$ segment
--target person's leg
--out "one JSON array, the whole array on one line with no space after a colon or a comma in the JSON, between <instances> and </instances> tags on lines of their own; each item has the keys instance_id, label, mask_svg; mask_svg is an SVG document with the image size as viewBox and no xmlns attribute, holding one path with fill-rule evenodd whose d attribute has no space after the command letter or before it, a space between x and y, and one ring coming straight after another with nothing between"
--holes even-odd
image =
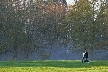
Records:
<instances>
[{"instance_id":1,"label":"person's leg","mask_svg":"<svg viewBox=\"0 0 108 72\"><path fill-rule=\"evenodd\" d=\"M86 60L87 62L87 57Z\"/></svg>"},{"instance_id":2,"label":"person's leg","mask_svg":"<svg viewBox=\"0 0 108 72\"><path fill-rule=\"evenodd\" d=\"M88 58L86 58L87 62L89 62Z\"/></svg>"},{"instance_id":3,"label":"person's leg","mask_svg":"<svg viewBox=\"0 0 108 72\"><path fill-rule=\"evenodd\" d=\"M84 63L84 56L82 59L82 63Z\"/></svg>"},{"instance_id":4,"label":"person's leg","mask_svg":"<svg viewBox=\"0 0 108 72\"><path fill-rule=\"evenodd\" d=\"M83 62L83 57L82 59L82 64Z\"/></svg>"},{"instance_id":5,"label":"person's leg","mask_svg":"<svg viewBox=\"0 0 108 72\"><path fill-rule=\"evenodd\" d=\"M86 58L84 58L84 64L86 62Z\"/></svg>"},{"instance_id":6,"label":"person's leg","mask_svg":"<svg viewBox=\"0 0 108 72\"><path fill-rule=\"evenodd\" d=\"M89 63L88 57L87 59L86 57L86 62Z\"/></svg>"}]
</instances>

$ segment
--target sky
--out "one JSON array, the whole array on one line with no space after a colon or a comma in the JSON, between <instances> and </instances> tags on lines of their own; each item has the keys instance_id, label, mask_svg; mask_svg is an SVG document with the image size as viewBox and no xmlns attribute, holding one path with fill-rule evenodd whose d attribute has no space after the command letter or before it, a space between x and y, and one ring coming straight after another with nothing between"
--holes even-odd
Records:
<instances>
[{"instance_id":1,"label":"sky","mask_svg":"<svg viewBox=\"0 0 108 72\"><path fill-rule=\"evenodd\" d=\"M67 5L68 3L69 5L74 3L74 0L65 0L67 1Z\"/></svg>"}]
</instances>

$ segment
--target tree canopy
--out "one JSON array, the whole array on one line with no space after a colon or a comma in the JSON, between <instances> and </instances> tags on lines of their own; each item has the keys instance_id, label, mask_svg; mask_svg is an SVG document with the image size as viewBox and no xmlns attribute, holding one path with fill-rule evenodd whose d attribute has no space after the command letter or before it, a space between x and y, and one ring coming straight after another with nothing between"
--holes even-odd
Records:
<instances>
[{"instance_id":1,"label":"tree canopy","mask_svg":"<svg viewBox=\"0 0 108 72\"><path fill-rule=\"evenodd\" d=\"M32 52L35 50L39 50L39 48L43 48L48 45L52 45L58 41L61 46L61 44L66 45L71 44L71 49L82 49L87 48L89 49L100 48L104 49L103 48L107 49L108 41L108 3L105 1L97 2L97 0L76 0L75 4L73 5L68 6L66 2L66 0L0 0L0 53L5 53L9 51L13 53L14 53L14 57L17 57L18 50L20 49L24 50L25 55L27 56ZM45 54L45 50L43 50L40 53L44 52ZM44 54L43 57L45 56Z\"/></svg>"},{"instance_id":2,"label":"tree canopy","mask_svg":"<svg viewBox=\"0 0 108 72\"><path fill-rule=\"evenodd\" d=\"M105 45L104 42L107 43L106 41L107 41L107 33L104 32L107 32L107 23L108 25L107 18L108 20L107 15L107 2L104 1L100 2L100 3L94 0L89 1L87 0L78 0L80 1L76 1L75 4L69 7L69 11L66 15L65 19L63 20L63 24L64 24L62 28L61 29L61 38L64 39L63 43L71 43L73 47L74 48L78 48L76 49L81 48L79 49L84 48L92 49L95 48L102 48L98 46L102 45L103 47L106 46L107 44ZM103 41L104 46L101 44Z\"/></svg>"}]
</instances>

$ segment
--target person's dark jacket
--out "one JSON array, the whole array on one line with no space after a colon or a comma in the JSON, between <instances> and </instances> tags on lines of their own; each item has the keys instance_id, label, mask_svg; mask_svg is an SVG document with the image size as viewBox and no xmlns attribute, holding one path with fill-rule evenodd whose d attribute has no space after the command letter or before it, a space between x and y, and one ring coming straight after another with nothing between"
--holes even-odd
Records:
<instances>
[{"instance_id":1,"label":"person's dark jacket","mask_svg":"<svg viewBox=\"0 0 108 72\"><path fill-rule=\"evenodd\" d=\"M84 56L86 58L88 58L88 52L86 52Z\"/></svg>"}]
</instances>

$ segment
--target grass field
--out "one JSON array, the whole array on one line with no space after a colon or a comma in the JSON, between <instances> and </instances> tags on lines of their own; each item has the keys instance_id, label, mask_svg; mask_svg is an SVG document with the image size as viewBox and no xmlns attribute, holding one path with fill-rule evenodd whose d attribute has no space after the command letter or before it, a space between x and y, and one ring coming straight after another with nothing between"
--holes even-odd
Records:
<instances>
[{"instance_id":1,"label":"grass field","mask_svg":"<svg viewBox=\"0 0 108 72\"><path fill-rule=\"evenodd\" d=\"M73 60L41 60L39 61L0 61L0 72L108 72L108 61L103 61L105 60L101 61L90 61L90 63L81 63L81 61Z\"/></svg>"}]
</instances>

